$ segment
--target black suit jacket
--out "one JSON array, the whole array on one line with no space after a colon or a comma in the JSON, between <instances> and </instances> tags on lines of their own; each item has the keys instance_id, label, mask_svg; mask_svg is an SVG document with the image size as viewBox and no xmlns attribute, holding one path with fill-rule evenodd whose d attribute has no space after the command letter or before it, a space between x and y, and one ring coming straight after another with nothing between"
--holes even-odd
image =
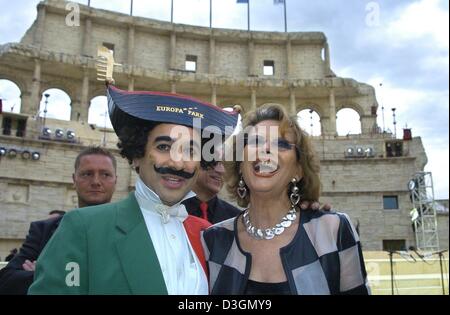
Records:
<instances>
[{"instance_id":1,"label":"black suit jacket","mask_svg":"<svg viewBox=\"0 0 450 315\"><path fill-rule=\"evenodd\" d=\"M26 259L32 262L37 260L40 254L60 223L62 216L40 221L32 222L26 239L19 251L11 261L0 272L0 295L10 294L19 295L25 295L33 281L34 276L34 272L30 271L25 271L22 266Z\"/></svg>"},{"instance_id":2,"label":"black suit jacket","mask_svg":"<svg viewBox=\"0 0 450 315\"><path fill-rule=\"evenodd\" d=\"M241 210L216 196L208 201L208 221L213 224L232 218L236 217L241 211ZM188 213L198 217L203 217L200 208L200 200L196 197L192 197L182 202L185 206Z\"/></svg>"}]
</instances>

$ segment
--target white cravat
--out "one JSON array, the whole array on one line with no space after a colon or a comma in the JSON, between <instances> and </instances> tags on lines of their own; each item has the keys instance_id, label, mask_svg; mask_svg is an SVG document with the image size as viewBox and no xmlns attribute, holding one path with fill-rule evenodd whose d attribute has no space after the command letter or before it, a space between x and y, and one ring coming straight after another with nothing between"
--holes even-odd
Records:
<instances>
[{"instance_id":1,"label":"white cravat","mask_svg":"<svg viewBox=\"0 0 450 315\"><path fill-rule=\"evenodd\" d=\"M136 188L135 195L143 216L160 264L169 295L204 295L208 294L208 284L207 279L201 264L190 243L183 225L184 220L189 216L185 207L181 202L196 195L190 191L180 202L172 206L164 205L157 194L144 184L142 180L138 177L136 183Z\"/></svg>"}]
</instances>

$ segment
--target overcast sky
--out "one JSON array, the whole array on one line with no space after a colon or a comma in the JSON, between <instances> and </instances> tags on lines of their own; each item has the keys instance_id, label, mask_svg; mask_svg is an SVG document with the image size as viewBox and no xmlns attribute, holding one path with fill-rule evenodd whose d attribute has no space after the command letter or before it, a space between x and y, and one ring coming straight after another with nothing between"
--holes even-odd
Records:
<instances>
[{"instance_id":1,"label":"overcast sky","mask_svg":"<svg viewBox=\"0 0 450 315\"><path fill-rule=\"evenodd\" d=\"M433 173L435 197L439 199L448 199L449 171L449 21L448 0L384 0L376 1L354 0L286 0L288 31L320 31L325 33L330 44L332 70L339 76L352 78L375 86L379 104L378 119L380 127L383 127L381 109L384 105L385 128L393 130L392 108L396 108L397 133L400 137L404 126L410 127L414 136L421 136L428 156L428 163L425 170ZM16 1L0 0L0 44L19 41L36 17L36 0ZM284 31L283 5L274 5L274 0L251 0L251 30ZM237 4L235 0L213 0L213 27L247 29L247 4ZM174 0L174 22L204 26L209 26L209 0ZM170 21L171 0L134 0L134 15ZM91 0L91 6L129 13L129 0ZM0 97L7 98L10 92L4 81L0 81ZM95 121L100 125L104 124L104 116ZM87 4L87 0L77 2ZM382 178L390 178L388 173Z\"/></svg>"}]
</instances>

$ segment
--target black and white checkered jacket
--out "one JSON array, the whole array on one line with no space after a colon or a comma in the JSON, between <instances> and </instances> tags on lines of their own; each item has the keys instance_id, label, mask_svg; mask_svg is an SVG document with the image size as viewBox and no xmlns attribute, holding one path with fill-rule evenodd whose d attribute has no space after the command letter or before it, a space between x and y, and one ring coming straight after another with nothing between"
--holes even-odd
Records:
<instances>
[{"instance_id":1,"label":"black and white checkered jacket","mask_svg":"<svg viewBox=\"0 0 450 315\"><path fill-rule=\"evenodd\" d=\"M281 260L287 277L290 289L292 294L320 295L335 294L370 294L365 267L358 235L348 216L343 213L306 210L301 212L298 231L290 244L280 249ZM224 221L212 226L203 232L202 240L209 271L210 293L222 295L233 294L244 294L249 276L251 265L251 254L244 252L239 243L237 236L237 222L242 218L242 214L234 218Z\"/></svg>"}]
</instances>

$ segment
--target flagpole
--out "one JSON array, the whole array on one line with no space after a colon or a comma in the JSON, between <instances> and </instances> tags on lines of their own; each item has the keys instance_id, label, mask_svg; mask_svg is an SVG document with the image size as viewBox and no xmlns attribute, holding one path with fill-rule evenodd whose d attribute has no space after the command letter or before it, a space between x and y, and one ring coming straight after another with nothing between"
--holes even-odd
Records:
<instances>
[{"instance_id":1,"label":"flagpole","mask_svg":"<svg viewBox=\"0 0 450 315\"><path fill-rule=\"evenodd\" d=\"M212 28L212 0L210 0L210 28Z\"/></svg>"},{"instance_id":2,"label":"flagpole","mask_svg":"<svg viewBox=\"0 0 450 315\"><path fill-rule=\"evenodd\" d=\"M286 10L287 3L286 5L287 0L284 0L284 12L285 32L287 32L287 8Z\"/></svg>"},{"instance_id":3,"label":"flagpole","mask_svg":"<svg viewBox=\"0 0 450 315\"><path fill-rule=\"evenodd\" d=\"M171 23L173 23L173 13L174 9L173 0L171 0Z\"/></svg>"},{"instance_id":4,"label":"flagpole","mask_svg":"<svg viewBox=\"0 0 450 315\"><path fill-rule=\"evenodd\" d=\"M247 2L248 6L248 31L250 31L250 0L248 0L248 4Z\"/></svg>"},{"instance_id":5,"label":"flagpole","mask_svg":"<svg viewBox=\"0 0 450 315\"><path fill-rule=\"evenodd\" d=\"M131 17L133 14L133 0L131 0L130 15Z\"/></svg>"}]
</instances>

